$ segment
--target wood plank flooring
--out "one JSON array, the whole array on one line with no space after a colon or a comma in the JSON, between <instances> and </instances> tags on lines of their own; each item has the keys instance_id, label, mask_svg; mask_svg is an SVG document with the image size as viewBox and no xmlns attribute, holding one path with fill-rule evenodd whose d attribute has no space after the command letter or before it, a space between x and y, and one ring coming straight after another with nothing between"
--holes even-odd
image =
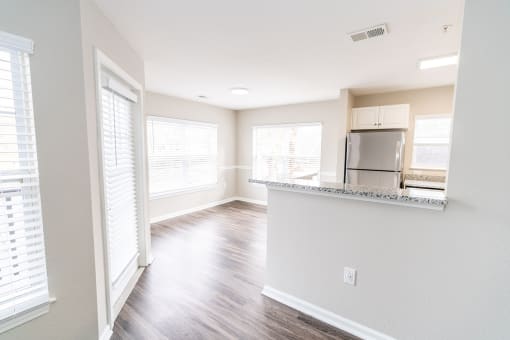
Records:
<instances>
[{"instance_id":1,"label":"wood plank flooring","mask_svg":"<svg viewBox=\"0 0 510 340\"><path fill-rule=\"evenodd\" d=\"M266 227L266 207L236 201L152 225L152 244L155 261L146 269L116 320L112 340L167 339L335 339L351 340L357 338L327 325L261 295L264 279Z\"/></svg>"}]
</instances>

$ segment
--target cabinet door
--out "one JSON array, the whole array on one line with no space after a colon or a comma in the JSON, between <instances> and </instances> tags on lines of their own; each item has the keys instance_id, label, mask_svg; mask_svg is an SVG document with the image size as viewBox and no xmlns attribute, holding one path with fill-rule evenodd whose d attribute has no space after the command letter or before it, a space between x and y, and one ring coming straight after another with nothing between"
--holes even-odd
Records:
<instances>
[{"instance_id":1,"label":"cabinet door","mask_svg":"<svg viewBox=\"0 0 510 340\"><path fill-rule=\"evenodd\" d=\"M351 129L356 130L377 129L379 120L378 118L379 114L379 107L366 107L362 108L352 108L352 120Z\"/></svg>"},{"instance_id":2,"label":"cabinet door","mask_svg":"<svg viewBox=\"0 0 510 340\"><path fill-rule=\"evenodd\" d=\"M396 128L403 129L407 129L409 125L409 114L410 108L408 104L404 104L400 105L393 105L383 106L379 107L379 128L384 129L391 129Z\"/></svg>"}]
</instances>

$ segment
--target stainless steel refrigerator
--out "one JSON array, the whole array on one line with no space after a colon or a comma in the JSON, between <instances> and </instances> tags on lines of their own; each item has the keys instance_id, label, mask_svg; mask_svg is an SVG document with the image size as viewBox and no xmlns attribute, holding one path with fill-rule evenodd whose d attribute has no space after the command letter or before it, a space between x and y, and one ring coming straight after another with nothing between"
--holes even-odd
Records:
<instances>
[{"instance_id":1,"label":"stainless steel refrigerator","mask_svg":"<svg viewBox=\"0 0 510 340\"><path fill-rule=\"evenodd\" d=\"M347 135L346 153L345 180L347 184L395 188L399 188L402 182L405 139L405 132L401 131L365 131L361 132L352 132Z\"/></svg>"}]
</instances>

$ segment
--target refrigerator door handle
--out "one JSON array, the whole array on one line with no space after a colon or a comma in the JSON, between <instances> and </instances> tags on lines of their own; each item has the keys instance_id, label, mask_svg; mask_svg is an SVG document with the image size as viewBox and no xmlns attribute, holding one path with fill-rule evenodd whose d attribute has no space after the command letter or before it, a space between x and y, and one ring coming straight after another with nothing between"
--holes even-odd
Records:
<instances>
[{"instance_id":1,"label":"refrigerator door handle","mask_svg":"<svg viewBox=\"0 0 510 340\"><path fill-rule=\"evenodd\" d=\"M349 134L347 137L346 143L346 147L345 166L346 169L350 167L351 151L352 145Z\"/></svg>"},{"instance_id":2,"label":"refrigerator door handle","mask_svg":"<svg viewBox=\"0 0 510 340\"><path fill-rule=\"evenodd\" d=\"M401 161L402 145L400 141L397 141L396 146L396 164L395 164L397 168L401 168Z\"/></svg>"}]
</instances>

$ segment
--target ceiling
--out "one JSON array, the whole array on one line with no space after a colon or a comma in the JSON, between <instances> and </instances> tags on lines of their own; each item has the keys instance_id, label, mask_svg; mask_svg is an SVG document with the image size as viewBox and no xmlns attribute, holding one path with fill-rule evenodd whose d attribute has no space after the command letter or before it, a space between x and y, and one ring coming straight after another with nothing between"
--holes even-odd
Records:
<instances>
[{"instance_id":1,"label":"ceiling","mask_svg":"<svg viewBox=\"0 0 510 340\"><path fill-rule=\"evenodd\" d=\"M421 71L417 69L419 59L455 53L459 51L463 0L276 0L144 0L95 0L101 9L144 60L147 90L194 100L200 95L208 96L205 102L226 108L241 109L337 98L340 88L352 88L355 94L361 94L453 84L456 78L456 66ZM353 43L346 34L382 23L387 23L389 35ZM230 89L237 86L249 88L250 94L243 96L232 95ZM442 32L443 24L453 25L447 34Z\"/></svg>"}]
</instances>

